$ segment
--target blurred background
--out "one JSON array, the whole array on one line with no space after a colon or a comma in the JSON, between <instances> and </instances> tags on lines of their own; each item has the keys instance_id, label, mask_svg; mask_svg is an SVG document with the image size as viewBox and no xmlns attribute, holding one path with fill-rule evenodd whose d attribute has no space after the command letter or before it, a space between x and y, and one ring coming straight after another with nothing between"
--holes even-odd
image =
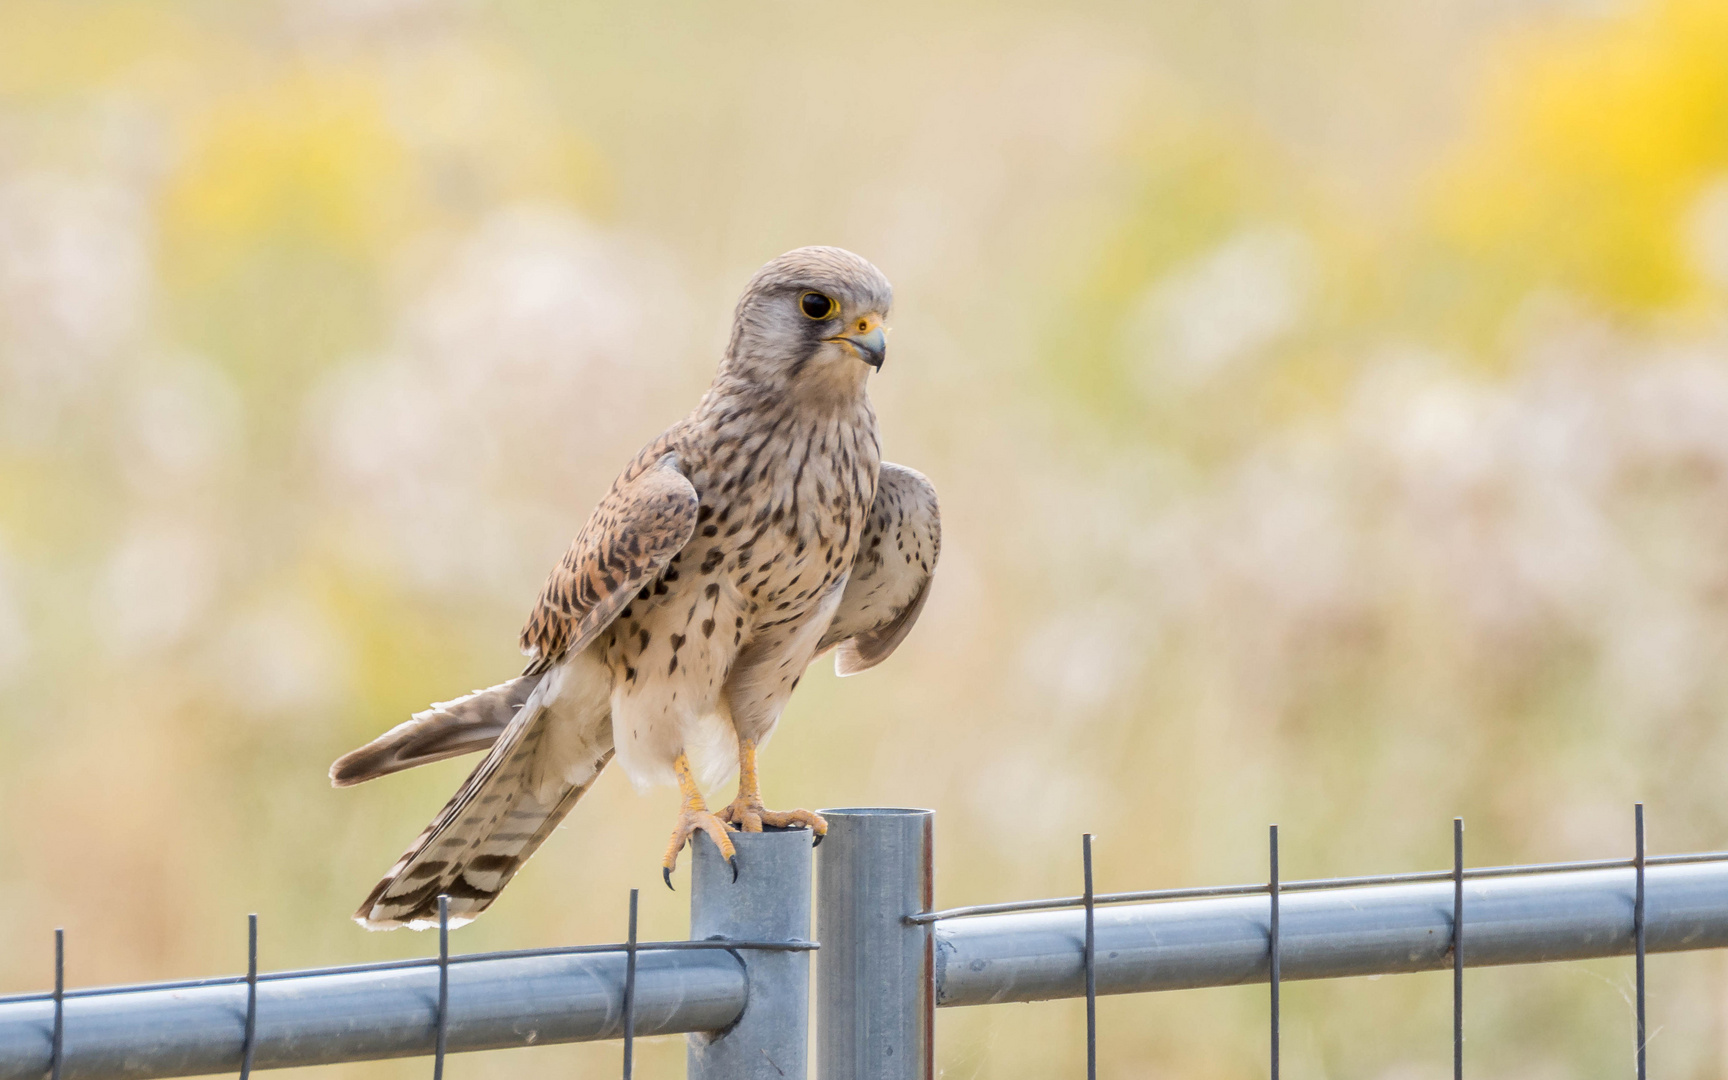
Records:
<instances>
[{"instance_id":1,"label":"blurred background","mask_svg":"<svg viewBox=\"0 0 1728 1080\"><path fill-rule=\"evenodd\" d=\"M548 570L624 460L692 404L714 370L738 290L760 262L802 243L838 243L871 257L897 285L892 358L873 385L887 456L925 471L942 491L946 548L929 610L890 664L841 686L819 662L764 759L771 804L936 807L941 905L1078 892L1080 832L1095 831L1104 890L1263 880L1266 823L1282 823L1287 878L1447 867L1452 815L1464 815L1471 864L1628 855L1640 798L1656 852L1728 848L1728 7L1717 0L970 2L869 5L304 0L278 3L0 1L0 860L0 992L50 984L52 927L66 926L73 985L239 971L247 911L260 912L266 968L425 954L430 936L363 933L348 913L471 767L457 760L338 793L324 778L329 760L425 705L515 673L517 629ZM630 886L643 886L647 937L683 936L688 896L659 889L657 861L676 804L609 773L490 914L454 939L459 951L619 939ZM1471 972L1468 1057L1475 1077L1613 1077L1631 1064L1630 962ZM1449 1075L1448 974L1288 987L1284 1061L1293 1075L1418 1080ZM1262 987L1105 1000L1101 1076L1215 1079L1263 1075ZM943 1076L1032 1079L1083 1068L1083 1007L1074 1002L946 1011L938 1019ZM1652 1060L1667 1077L1728 1077L1728 956L1701 953L1651 962ZM615 1045L465 1056L462 1077L611 1075ZM324 1077L420 1077L424 1061L322 1069ZM681 1040L646 1047L643 1075L681 1075Z\"/></svg>"}]
</instances>

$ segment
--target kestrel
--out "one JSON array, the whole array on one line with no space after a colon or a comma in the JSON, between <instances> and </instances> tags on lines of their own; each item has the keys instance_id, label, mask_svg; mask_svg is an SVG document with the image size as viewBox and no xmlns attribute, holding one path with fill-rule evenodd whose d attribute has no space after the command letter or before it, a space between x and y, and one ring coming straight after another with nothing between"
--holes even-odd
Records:
<instances>
[{"instance_id":1,"label":"kestrel","mask_svg":"<svg viewBox=\"0 0 1728 1080\"><path fill-rule=\"evenodd\" d=\"M552 573L520 637L529 663L516 679L427 709L331 766L332 784L348 786L405 768L489 748L484 760L361 904L355 920L372 930L435 924L439 894L449 895L451 924L469 921L488 906L615 756L637 786L676 782L683 804L662 862L668 886L679 852L695 831L704 831L730 861L736 854L727 831L804 825L821 837L827 824L810 810L771 811L762 802L756 762L809 662L832 647L842 677L876 666L903 641L925 604L941 541L937 495L924 475L881 460L878 427L865 384L883 362L892 288L876 266L839 247L806 247L775 258L753 276L736 308L730 340L713 383L692 412L643 449L616 480ZM737 797L716 815L703 802L703 785L723 778L737 760Z\"/></svg>"}]
</instances>

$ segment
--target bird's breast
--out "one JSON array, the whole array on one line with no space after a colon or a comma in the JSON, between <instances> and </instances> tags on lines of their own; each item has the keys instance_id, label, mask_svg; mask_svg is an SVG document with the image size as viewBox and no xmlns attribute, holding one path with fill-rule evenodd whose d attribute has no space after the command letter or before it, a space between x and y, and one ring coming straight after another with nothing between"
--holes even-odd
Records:
<instances>
[{"instance_id":1,"label":"bird's breast","mask_svg":"<svg viewBox=\"0 0 1728 1080\"><path fill-rule=\"evenodd\" d=\"M851 566L874 496L880 461L873 415L866 409L845 422L832 418L760 418L713 432L706 453L693 460L690 479L698 494L698 517L691 540L651 590L678 622L691 617L703 629L712 609L716 632L733 648L742 648L761 635L817 617L825 597L842 585Z\"/></svg>"}]
</instances>

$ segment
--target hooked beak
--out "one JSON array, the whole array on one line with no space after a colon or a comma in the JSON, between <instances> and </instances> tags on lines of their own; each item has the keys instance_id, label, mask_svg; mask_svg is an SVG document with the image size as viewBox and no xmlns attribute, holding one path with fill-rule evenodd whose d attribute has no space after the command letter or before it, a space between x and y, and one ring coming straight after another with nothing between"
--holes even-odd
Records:
<instances>
[{"instance_id":1,"label":"hooked beak","mask_svg":"<svg viewBox=\"0 0 1728 1080\"><path fill-rule=\"evenodd\" d=\"M850 345L861 359L873 368L880 370L885 359L886 347L885 336L882 328L878 327L867 333L856 335L839 335L828 340Z\"/></svg>"}]
</instances>

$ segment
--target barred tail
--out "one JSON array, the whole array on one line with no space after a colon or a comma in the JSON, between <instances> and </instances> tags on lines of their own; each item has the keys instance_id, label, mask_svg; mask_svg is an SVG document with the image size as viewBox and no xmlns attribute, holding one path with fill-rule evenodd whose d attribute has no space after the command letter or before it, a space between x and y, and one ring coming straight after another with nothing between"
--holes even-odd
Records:
<instances>
[{"instance_id":1,"label":"barred tail","mask_svg":"<svg viewBox=\"0 0 1728 1080\"><path fill-rule=\"evenodd\" d=\"M548 673L516 714L489 753L450 801L375 887L354 916L367 929L424 928L437 924L437 896L449 895L451 926L463 924L483 912L592 784L613 755L608 677L574 663ZM566 688L572 679L582 679L591 685Z\"/></svg>"}]
</instances>

